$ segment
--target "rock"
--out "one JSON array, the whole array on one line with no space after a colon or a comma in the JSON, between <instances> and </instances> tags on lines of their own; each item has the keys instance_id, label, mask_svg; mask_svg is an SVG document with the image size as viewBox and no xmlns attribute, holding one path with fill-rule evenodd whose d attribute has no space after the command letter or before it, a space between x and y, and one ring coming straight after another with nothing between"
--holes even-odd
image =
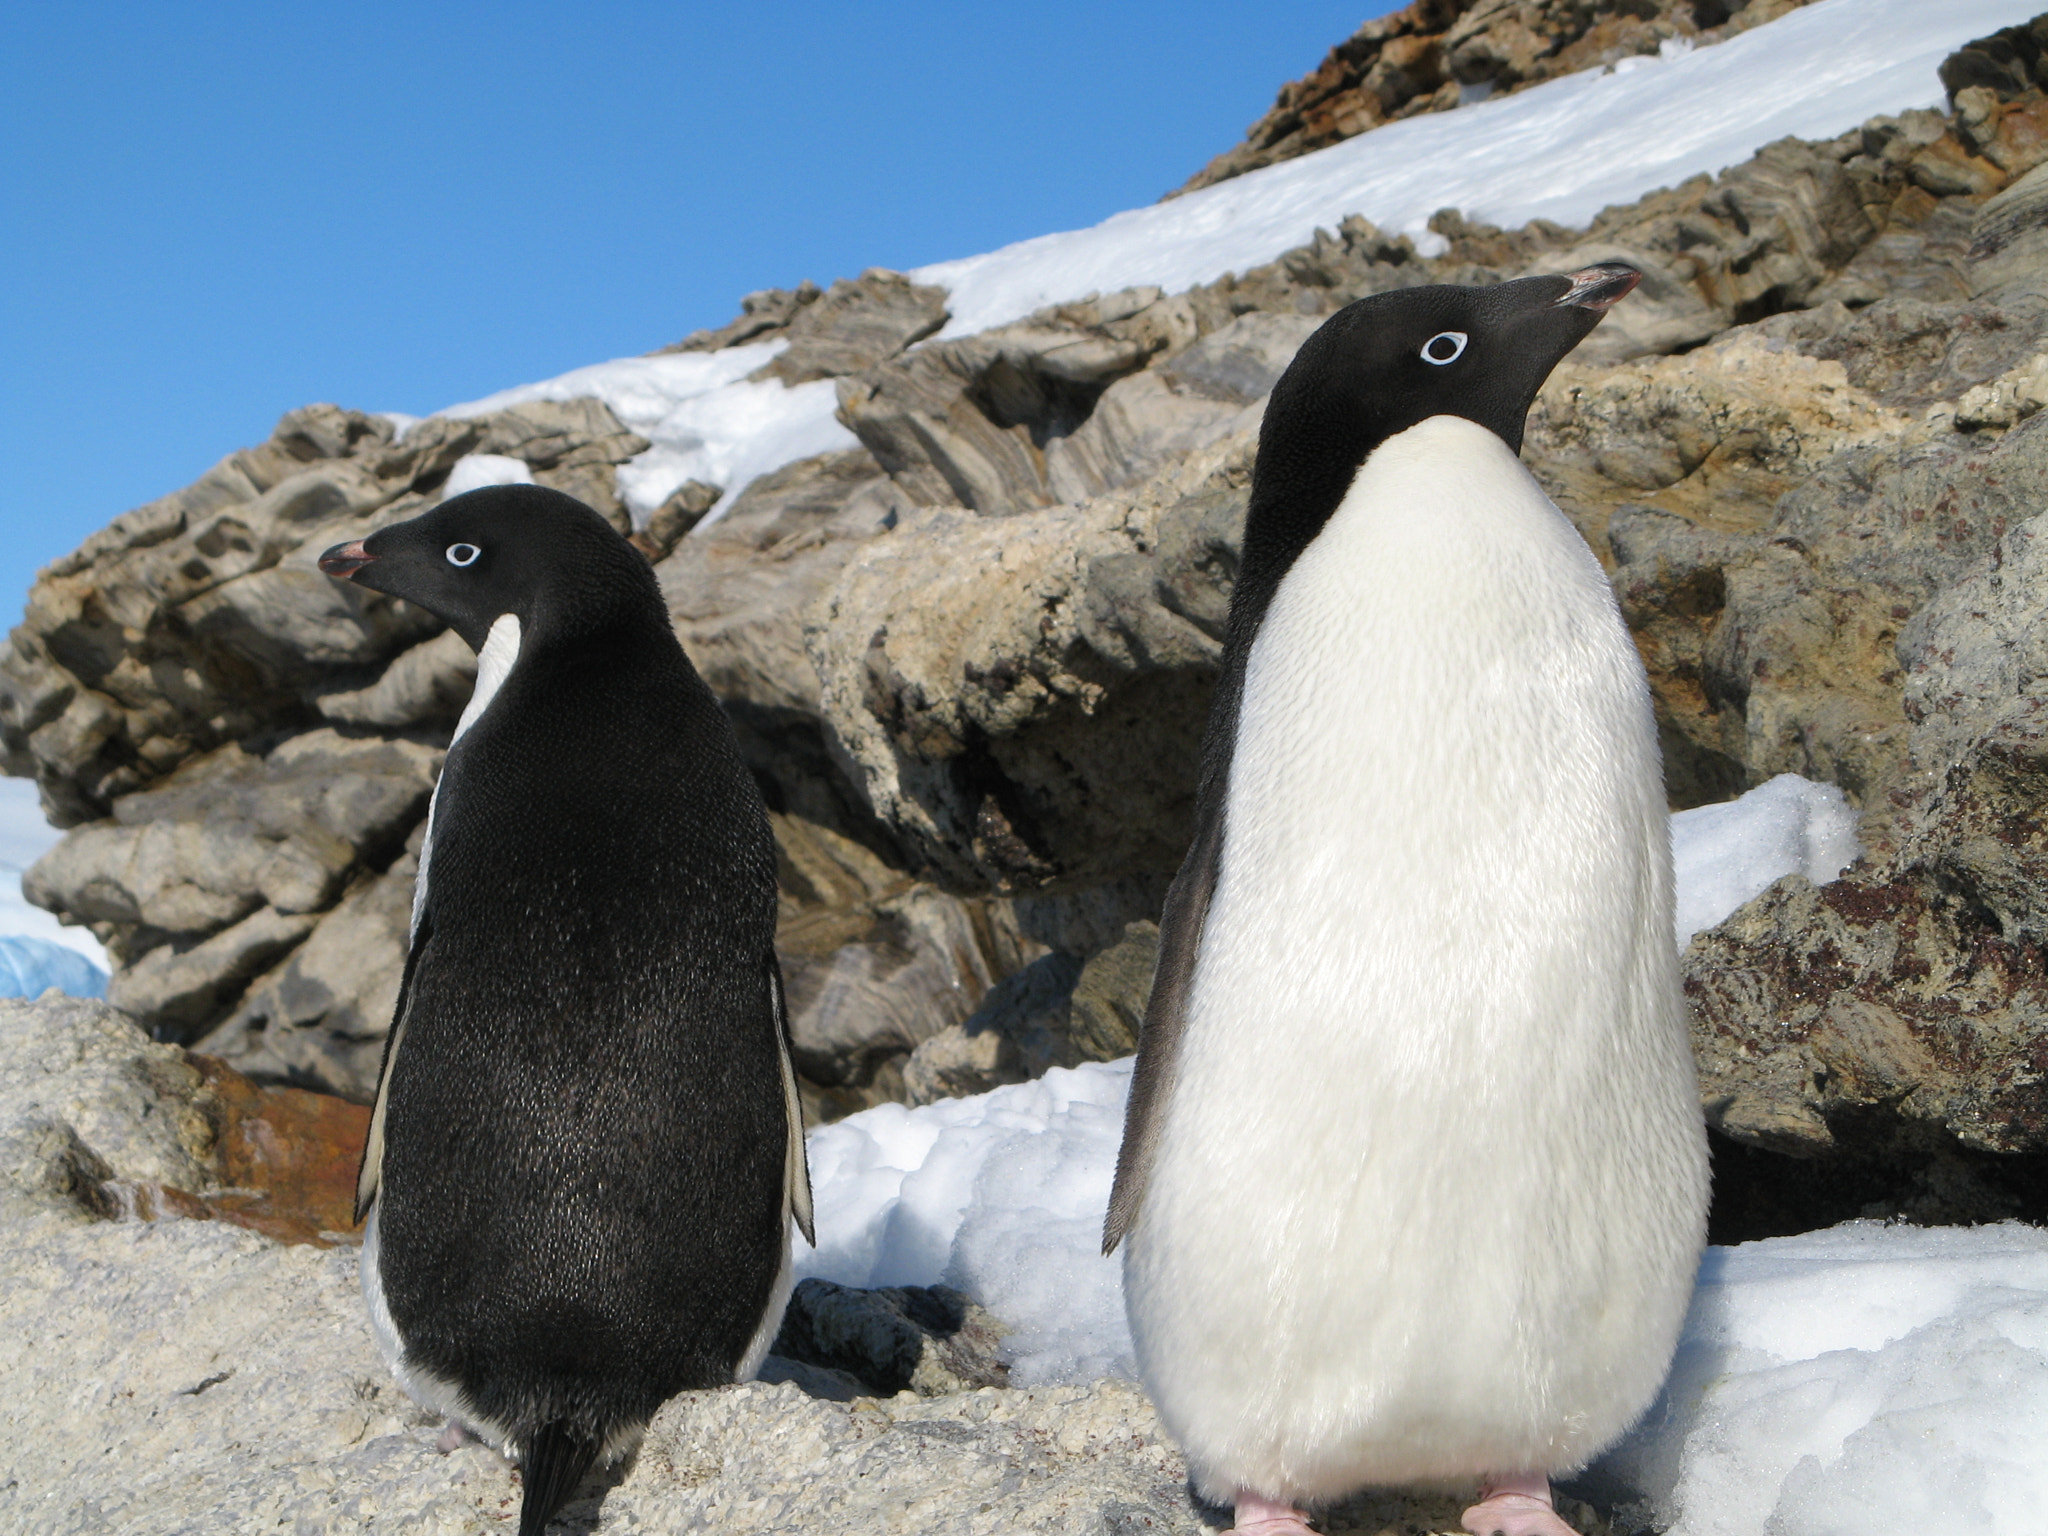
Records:
<instances>
[{"instance_id":1,"label":"rock","mask_svg":"<svg viewBox=\"0 0 2048 1536\"><path fill-rule=\"evenodd\" d=\"M690 351L712 351L772 338L787 328L803 307L815 302L824 291L806 279L795 290L765 289L746 294L741 301L741 314L724 327L695 331L679 342L657 350L656 354Z\"/></svg>"},{"instance_id":2,"label":"rock","mask_svg":"<svg viewBox=\"0 0 2048 1536\"><path fill-rule=\"evenodd\" d=\"M670 555L682 537L690 531L723 495L721 488L690 478L667 497L650 515L645 526L630 535L630 539L655 565Z\"/></svg>"},{"instance_id":3,"label":"rock","mask_svg":"<svg viewBox=\"0 0 2048 1536\"><path fill-rule=\"evenodd\" d=\"M1066 1036L1077 1059L1108 1061L1136 1051L1157 962L1160 932L1155 922L1141 921L1126 926L1122 940L1092 957L1080 971L1072 992Z\"/></svg>"},{"instance_id":4,"label":"rock","mask_svg":"<svg viewBox=\"0 0 2048 1536\"><path fill-rule=\"evenodd\" d=\"M945 1286L858 1290L815 1278L797 1284L772 1349L775 1355L852 1376L872 1397L890 1397L905 1391L929 1398L1007 1384L1009 1371L999 1358L999 1344L1006 1330L979 1305Z\"/></svg>"},{"instance_id":5,"label":"rock","mask_svg":"<svg viewBox=\"0 0 2048 1536\"><path fill-rule=\"evenodd\" d=\"M387 863L423 814L441 754L406 740L350 740L324 728L289 738L261 759L234 745L190 765L155 789L123 797L113 818L78 830L45 855L23 880L29 898L80 921L94 923L124 966L165 945L179 946L135 983L134 996L163 1002L170 1011L154 1021L176 1037L191 1038L209 1009L231 1004L240 982L289 940L283 919L317 912L334 903L353 868ZM273 916L215 944L198 943L267 907ZM129 987L124 970L115 985Z\"/></svg>"},{"instance_id":6,"label":"rock","mask_svg":"<svg viewBox=\"0 0 2048 1536\"><path fill-rule=\"evenodd\" d=\"M2048 164L2035 167L1982 205L1972 223L1970 251L1972 288L1979 294L2004 294L2016 289L2037 294L2043 292L2042 263L2048 252Z\"/></svg>"},{"instance_id":7,"label":"rock","mask_svg":"<svg viewBox=\"0 0 2048 1536\"><path fill-rule=\"evenodd\" d=\"M903 1067L903 1100L913 1105L981 1093L1004 1084L1032 1080L1054 1065L1072 1066L1080 1059L1067 1044L1068 1002L1082 967L1078 958L1055 951L1041 957L996 984L969 1018L920 1042Z\"/></svg>"},{"instance_id":8,"label":"rock","mask_svg":"<svg viewBox=\"0 0 2048 1536\"><path fill-rule=\"evenodd\" d=\"M150 950L118 971L109 986L108 1001L135 1016L149 1019L159 1039L189 1039L198 1028L215 1017L269 964L301 942L317 923L310 914L285 915L267 906L188 948L172 942Z\"/></svg>"},{"instance_id":9,"label":"rock","mask_svg":"<svg viewBox=\"0 0 2048 1536\"><path fill-rule=\"evenodd\" d=\"M819 704L820 680L803 641L806 614L823 597L860 544L888 527L910 504L864 450L852 450L799 461L756 480L710 524L693 530L656 568L680 641L732 718L750 768L771 786L777 807L831 827L873 825L852 784L833 763Z\"/></svg>"},{"instance_id":10,"label":"rock","mask_svg":"<svg viewBox=\"0 0 2048 1536\"><path fill-rule=\"evenodd\" d=\"M1144 591L1141 573L1120 557L1150 554L1163 511L1195 495L1241 487L1252 444L1240 434L1137 487L1075 506L998 520L942 509L916 512L861 548L828 597L807 615L806 640L823 685L823 708L838 751L859 773L865 799L916 862L958 888L1014 893L1077 888L1175 868L1191 822L1194 768L1218 647L1200 629Z\"/></svg>"},{"instance_id":11,"label":"rock","mask_svg":"<svg viewBox=\"0 0 2048 1536\"><path fill-rule=\"evenodd\" d=\"M333 1244L353 1226L354 1181L367 1124L367 1111L322 1095L259 1087L216 1061L150 1042L131 1018L104 1004L55 998L33 1003L0 1001L0 1206L11 1221L170 1217L223 1220L292 1243Z\"/></svg>"},{"instance_id":12,"label":"rock","mask_svg":"<svg viewBox=\"0 0 2048 1536\"><path fill-rule=\"evenodd\" d=\"M1257 429L1267 392L1320 321L1312 316L1245 314L1159 365L1111 383L1083 424L1045 447L1046 476L1052 497L1064 501L1080 500L1130 483L1226 435Z\"/></svg>"},{"instance_id":13,"label":"rock","mask_svg":"<svg viewBox=\"0 0 2048 1536\"><path fill-rule=\"evenodd\" d=\"M362 726L394 731L421 727L451 732L472 692L476 675L476 654L455 630L445 630L399 654L368 687L337 690L315 696L316 706L323 717L341 726Z\"/></svg>"},{"instance_id":14,"label":"rock","mask_svg":"<svg viewBox=\"0 0 2048 1536\"><path fill-rule=\"evenodd\" d=\"M412 899L423 824L414 831L405 853L382 874L360 876L332 909L319 918L308 939L281 964L252 983L231 1012L194 1043L257 1081L294 1084L366 1104L374 1095L408 949Z\"/></svg>"},{"instance_id":15,"label":"rock","mask_svg":"<svg viewBox=\"0 0 2048 1536\"><path fill-rule=\"evenodd\" d=\"M1163 298L1157 289L1140 289L1048 308L1023 321L966 338L931 343L839 385L839 417L904 491L920 505L961 505L996 516L1050 504L1058 498L1050 476L1047 447L1086 422L1106 388L1161 354L1196 340L1197 321L1187 303Z\"/></svg>"},{"instance_id":16,"label":"rock","mask_svg":"<svg viewBox=\"0 0 2048 1536\"><path fill-rule=\"evenodd\" d=\"M837 280L814 301L795 309L785 330L789 347L764 367L756 377L775 377L790 385L860 372L886 361L941 328L947 318L945 289L915 283L900 273L872 267L856 281Z\"/></svg>"},{"instance_id":17,"label":"rock","mask_svg":"<svg viewBox=\"0 0 2048 1536\"><path fill-rule=\"evenodd\" d=\"M799 1073L814 1090L806 1098L813 1118L832 1118L886 1098L902 1097L902 1064L914 1051L967 1018L994 983L1028 961L1036 951L999 904L954 896L905 875L850 838L798 818L774 813L781 906L777 938L790 1014L793 1054Z\"/></svg>"},{"instance_id":18,"label":"rock","mask_svg":"<svg viewBox=\"0 0 2048 1536\"><path fill-rule=\"evenodd\" d=\"M1922 1186L1898 1207L1920 1219L1976 1221L2032 1210L2015 1199L1998 1159L2048 1152L2048 1124L2036 1083L2048 1036L2048 909L2040 894L2048 874L2048 721L2040 695L2048 664L2041 638L2048 516L2012 527L1963 578L1952 580L1900 629L1896 647L1911 730L1909 766L1891 795L1899 825L1887 855L1820 889L1790 877L1694 943L1684 962L1710 1118L1724 1134L1751 1146L1838 1162L1886 1160Z\"/></svg>"},{"instance_id":19,"label":"rock","mask_svg":"<svg viewBox=\"0 0 2048 1536\"><path fill-rule=\"evenodd\" d=\"M206 1162L212 1131L194 1102L204 1080L175 1047L151 1043L124 1014L100 1002L54 998L40 1003L0 999L0 1161L6 1177L0 1188L10 1223L30 1208L112 1215L118 1202L102 1188L108 1180L198 1192L215 1184Z\"/></svg>"}]
</instances>

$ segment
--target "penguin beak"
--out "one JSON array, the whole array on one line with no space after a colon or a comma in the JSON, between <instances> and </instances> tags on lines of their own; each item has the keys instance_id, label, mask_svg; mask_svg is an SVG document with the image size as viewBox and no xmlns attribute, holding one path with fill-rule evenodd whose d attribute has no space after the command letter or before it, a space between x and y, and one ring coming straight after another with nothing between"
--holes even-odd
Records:
<instances>
[{"instance_id":1,"label":"penguin beak","mask_svg":"<svg viewBox=\"0 0 2048 1536\"><path fill-rule=\"evenodd\" d=\"M1597 264L1565 275L1572 287L1554 302L1554 307L1577 307L1603 315L1631 291L1642 280L1641 272L1623 263L1612 262Z\"/></svg>"},{"instance_id":2,"label":"penguin beak","mask_svg":"<svg viewBox=\"0 0 2048 1536\"><path fill-rule=\"evenodd\" d=\"M329 548L318 559L318 567L324 573L339 579L351 579L355 573L378 558L366 551L363 541L358 540Z\"/></svg>"}]
</instances>

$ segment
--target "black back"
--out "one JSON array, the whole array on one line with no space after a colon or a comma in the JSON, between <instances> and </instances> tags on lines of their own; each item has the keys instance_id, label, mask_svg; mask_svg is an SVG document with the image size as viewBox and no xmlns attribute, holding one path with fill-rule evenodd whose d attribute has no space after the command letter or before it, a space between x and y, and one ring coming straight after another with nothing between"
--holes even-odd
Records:
<instances>
[{"instance_id":1,"label":"black back","mask_svg":"<svg viewBox=\"0 0 2048 1536\"><path fill-rule=\"evenodd\" d=\"M764 807L720 706L681 652L648 563L588 508L549 490L506 486L472 493L363 541L356 580L433 607L477 644L500 612L521 618L519 658L494 699L450 751L437 794L424 899L388 1058L378 1220L385 1296L412 1363L461 1385L479 1413L525 1433L564 1420L593 1448L682 1389L726 1383L762 1317L783 1253L788 1135L774 975L775 859ZM459 569L446 551L476 549Z\"/></svg>"}]
</instances>

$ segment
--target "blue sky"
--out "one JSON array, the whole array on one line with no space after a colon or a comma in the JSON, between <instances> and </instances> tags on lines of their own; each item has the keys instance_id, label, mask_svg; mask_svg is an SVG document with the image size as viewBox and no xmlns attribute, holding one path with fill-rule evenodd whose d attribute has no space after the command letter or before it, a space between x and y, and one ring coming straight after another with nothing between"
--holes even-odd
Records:
<instances>
[{"instance_id":1,"label":"blue sky","mask_svg":"<svg viewBox=\"0 0 2048 1536\"><path fill-rule=\"evenodd\" d=\"M9 5L0 17L0 603L12 624L34 571L122 511L183 485L232 449L264 439L280 413L313 400L420 413L604 358L643 352L731 317L743 292L967 255L1151 201L1236 141L1284 82L1307 71L1386 0L1252 7L1202 0L1102 5L781 4L394 5Z\"/></svg>"}]
</instances>

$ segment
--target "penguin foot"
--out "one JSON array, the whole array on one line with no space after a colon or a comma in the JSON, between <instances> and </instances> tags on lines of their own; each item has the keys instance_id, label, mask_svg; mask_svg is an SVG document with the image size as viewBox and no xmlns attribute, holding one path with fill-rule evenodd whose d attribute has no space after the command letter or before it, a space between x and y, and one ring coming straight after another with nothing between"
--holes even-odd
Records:
<instances>
[{"instance_id":1,"label":"penguin foot","mask_svg":"<svg viewBox=\"0 0 2048 1536\"><path fill-rule=\"evenodd\" d=\"M442 1454L450 1454L471 1441L472 1437L467 1428L460 1421L451 1419L435 1442L436 1450Z\"/></svg>"},{"instance_id":2,"label":"penguin foot","mask_svg":"<svg viewBox=\"0 0 2048 1536\"><path fill-rule=\"evenodd\" d=\"M1555 1513L1546 1474L1533 1472L1487 1478L1480 1490L1480 1502L1462 1512L1461 1523L1474 1536L1578 1536L1576 1530Z\"/></svg>"},{"instance_id":3,"label":"penguin foot","mask_svg":"<svg viewBox=\"0 0 2048 1536\"><path fill-rule=\"evenodd\" d=\"M1270 1501L1248 1490L1239 1489L1236 1498L1233 1530L1224 1536L1314 1536L1314 1532L1301 1511L1288 1504Z\"/></svg>"}]
</instances>

